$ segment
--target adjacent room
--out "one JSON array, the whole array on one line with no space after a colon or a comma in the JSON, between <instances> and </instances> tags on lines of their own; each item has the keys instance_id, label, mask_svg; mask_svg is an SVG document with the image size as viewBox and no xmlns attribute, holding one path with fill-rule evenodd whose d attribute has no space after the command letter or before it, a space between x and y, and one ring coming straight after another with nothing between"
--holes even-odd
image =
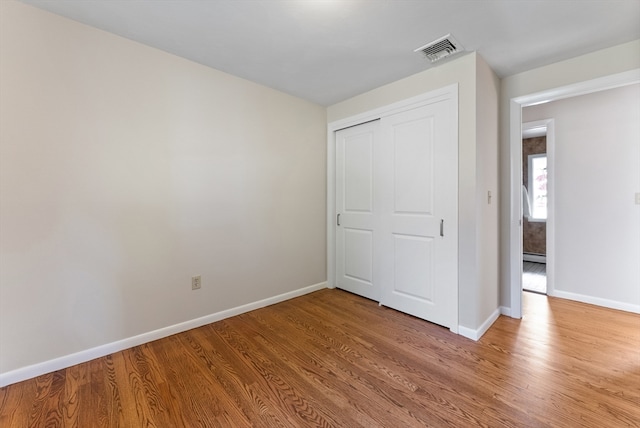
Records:
<instances>
[{"instance_id":1,"label":"adjacent room","mask_svg":"<svg viewBox=\"0 0 640 428\"><path fill-rule=\"evenodd\" d=\"M545 294L549 287L551 295L611 307L625 308L623 302L631 302L638 289L637 275L640 257L634 244L638 241L637 214L629 210L611 208L622 206L633 188L638 172L640 130L638 126L640 85L632 84L523 108L523 135L527 137L523 139L523 201L529 198L530 209L523 212L523 289ZM553 231L553 261L549 263L546 248L549 231ZM547 287L547 265L552 266L553 284ZM551 129L543 124L553 121ZM603 288L597 284L609 284ZM548 203L552 197L551 210ZM618 247L620 251L609 251ZM540 164L536 171L536 161Z\"/></svg>"},{"instance_id":2,"label":"adjacent room","mask_svg":"<svg viewBox=\"0 0 640 428\"><path fill-rule=\"evenodd\" d=\"M523 240L523 269L522 286L524 290L543 294L547 294L546 253L547 230L546 226L548 205L547 190L548 185L547 162L547 147L546 143L547 127L535 122L531 123L523 123L522 158L522 168L523 222L522 226Z\"/></svg>"},{"instance_id":3,"label":"adjacent room","mask_svg":"<svg viewBox=\"0 0 640 428\"><path fill-rule=\"evenodd\" d=\"M628 427L640 422L640 66L640 2L635 0L547 1L179 0L110 1L0 0L0 426L308 427L485 426Z\"/></svg>"}]
</instances>

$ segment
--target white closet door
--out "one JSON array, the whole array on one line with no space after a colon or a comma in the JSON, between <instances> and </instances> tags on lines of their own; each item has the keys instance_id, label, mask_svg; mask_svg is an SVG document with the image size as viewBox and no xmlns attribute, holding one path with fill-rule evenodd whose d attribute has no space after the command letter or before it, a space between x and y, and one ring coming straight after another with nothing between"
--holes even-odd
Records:
<instances>
[{"instance_id":1,"label":"white closet door","mask_svg":"<svg viewBox=\"0 0 640 428\"><path fill-rule=\"evenodd\" d=\"M379 302L384 305L450 328L457 332L458 316L458 178L457 97L454 92L439 92L430 102L402 111L396 110L376 121L336 131L336 286Z\"/></svg>"},{"instance_id":2,"label":"white closet door","mask_svg":"<svg viewBox=\"0 0 640 428\"><path fill-rule=\"evenodd\" d=\"M375 172L379 147L379 140L377 136L378 120L342 130L336 132L336 286L359 295L378 301L380 296L378 281L377 265L374 259L377 236L376 228L378 207L375 200L374 191Z\"/></svg>"},{"instance_id":3,"label":"white closet door","mask_svg":"<svg viewBox=\"0 0 640 428\"><path fill-rule=\"evenodd\" d=\"M458 178L457 103L452 98L382 118L380 125L381 155L382 163L378 181L382 187L379 205L381 222L377 232L380 236L381 253L380 264L381 304L447 327L457 329L458 280L457 276L458 256L457 182Z\"/></svg>"}]
</instances>

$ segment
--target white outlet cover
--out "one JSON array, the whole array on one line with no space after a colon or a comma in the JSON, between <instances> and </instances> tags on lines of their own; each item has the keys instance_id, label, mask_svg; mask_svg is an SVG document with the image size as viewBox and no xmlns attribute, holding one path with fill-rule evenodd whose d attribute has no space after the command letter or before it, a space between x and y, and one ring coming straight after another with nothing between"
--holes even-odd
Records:
<instances>
[{"instance_id":1,"label":"white outlet cover","mask_svg":"<svg viewBox=\"0 0 640 428\"><path fill-rule=\"evenodd\" d=\"M192 277L192 290L196 290L201 288L201 276L200 275Z\"/></svg>"}]
</instances>

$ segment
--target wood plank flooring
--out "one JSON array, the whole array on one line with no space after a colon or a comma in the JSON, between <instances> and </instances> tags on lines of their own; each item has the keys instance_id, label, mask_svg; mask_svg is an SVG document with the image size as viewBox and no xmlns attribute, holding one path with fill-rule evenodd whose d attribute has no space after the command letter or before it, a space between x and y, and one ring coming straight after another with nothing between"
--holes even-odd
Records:
<instances>
[{"instance_id":1,"label":"wood plank flooring","mask_svg":"<svg viewBox=\"0 0 640 428\"><path fill-rule=\"evenodd\" d=\"M525 316L521 321L501 316L480 341L474 342L441 328L342 291L327 289L0 389L0 427L363 427L469 427L640 427L640 316L525 292Z\"/></svg>"},{"instance_id":2,"label":"wood plank flooring","mask_svg":"<svg viewBox=\"0 0 640 428\"><path fill-rule=\"evenodd\" d=\"M523 272L522 285L524 290L531 291L543 294L547 293L547 287L546 264L524 261L523 264Z\"/></svg>"}]
</instances>

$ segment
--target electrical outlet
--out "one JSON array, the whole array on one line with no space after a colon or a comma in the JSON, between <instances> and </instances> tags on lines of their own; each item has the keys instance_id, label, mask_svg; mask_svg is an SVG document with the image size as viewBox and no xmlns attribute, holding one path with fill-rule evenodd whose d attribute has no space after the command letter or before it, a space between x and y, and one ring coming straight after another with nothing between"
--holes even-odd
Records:
<instances>
[{"instance_id":1,"label":"electrical outlet","mask_svg":"<svg viewBox=\"0 0 640 428\"><path fill-rule=\"evenodd\" d=\"M635 193L635 204L640 205L640 193Z\"/></svg>"},{"instance_id":2,"label":"electrical outlet","mask_svg":"<svg viewBox=\"0 0 640 428\"><path fill-rule=\"evenodd\" d=\"M193 276L192 279L192 290L196 290L201 288L201 276L199 275L197 276Z\"/></svg>"}]
</instances>

